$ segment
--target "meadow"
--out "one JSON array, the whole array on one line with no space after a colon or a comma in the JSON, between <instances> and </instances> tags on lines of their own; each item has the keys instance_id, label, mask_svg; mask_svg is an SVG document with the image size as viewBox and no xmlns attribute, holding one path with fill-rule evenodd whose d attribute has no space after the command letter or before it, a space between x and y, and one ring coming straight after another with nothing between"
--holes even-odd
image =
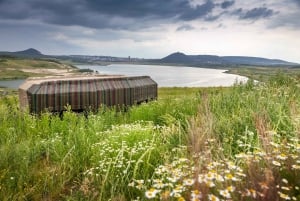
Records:
<instances>
[{"instance_id":1,"label":"meadow","mask_svg":"<svg viewBox=\"0 0 300 201\"><path fill-rule=\"evenodd\" d=\"M46 112L36 116L19 110L18 98L15 94L0 96L0 200L110 200L114 201L139 200L235 200L243 201L260 200L270 201L283 200L300 200L300 80L294 77L277 74L264 83L256 83L250 80L247 84L236 84L232 87L200 88L159 88L159 100L131 107L125 110L103 107L96 113L89 113L87 116L72 112L68 107L62 118L57 115Z\"/></svg>"}]
</instances>

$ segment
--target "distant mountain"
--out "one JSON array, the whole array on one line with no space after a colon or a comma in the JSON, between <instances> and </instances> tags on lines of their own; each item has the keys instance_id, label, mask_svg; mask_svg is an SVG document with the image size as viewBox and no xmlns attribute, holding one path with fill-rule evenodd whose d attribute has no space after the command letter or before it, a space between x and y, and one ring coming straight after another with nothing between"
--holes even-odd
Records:
<instances>
[{"instance_id":1,"label":"distant mountain","mask_svg":"<svg viewBox=\"0 0 300 201\"><path fill-rule=\"evenodd\" d=\"M176 52L176 53L171 54L166 57L162 58L160 61L164 63L176 63L193 64L221 64L225 62L219 57L214 55L185 55L185 54L180 52Z\"/></svg>"},{"instance_id":2,"label":"distant mountain","mask_svg":"<svg viewBox=\"0 0 300 201\"><path fill-rule=\"evenodd\" d=\"M10 56L19 57L24 57L37 58L46 57L46 55L44 55L39 51L33 48L30 48L22 51L10 52L0 52L0 55Z\"/></svg>"},{"instance_id":3,"label":"distant mountain","mask_svg":"<svg viewBox=\"0 0 300 201\"><path fill-rule=\"evenodd\" d=\"M39 51L33 48L31 48L21 51L13 52L16 54L22 55L35 56L42 56L43 54Z\"/></svg>"},{"instance_id":4,"label":"distant mountain","mask_svg":"<svg viewBox=\"0 0 300 201\"><path fill-rule=\"evenodd\" d=\"M206 55L186 55L183 53L178 52L171 54L159 60L159 62L164 63L184 64L195 65L253 65L274 66L283 65L287 66L300 65L295 63L294 63L276 59L270 59L257 57L235 56L228 56Z\"/></svg>"},{"instance_id":5,"label":"distant mountain","mask_svg":"<svg viewBox=\"0 0 300 201\"><path fill-rule=\"evenodd\" d=\"M171 54L166 57L162 58L161 60L162 62L171 63L185 63L189 62L187 63L193 62L193 58L191 58L191 57L180 52L176 52L176 53Z\"/></svg>"},{"instance_id":6,"label":"distant mountain","mask_svg":"<svg viewBox=\"0 0 300 201\"><path fill-rule=\"evenodd\" d=\"M159 64L176 65L182 65L210 67L215 67L219 66L221 67L231 65L237 66L241 65L264 66L299 66L299 64L277 59L271 59L258 57L236 56L228 56L206 55L187 55L180 52L176 52L169 55L161 59L145 59L126 57L101 56L79 55L43 55L40 51L30 48L22 51L10 52L0 52L0 56L8 56L17 57L51 59L68 60L77 63L101 64L104 63L129 63L127 62L134 63Z\"/></svg>"},{"instance_id":7,"label":"distant mountain","mask_svg":"<svg viewBox=\"0 0 300 201\"><path fill-rule=\"evenodd\" d=\"M234 56L226 56L222 57L224 60L234 64L240 64L257 65L297 65L296 63L288 62L283 60L275 59L271 59L256 57L235 56Z\"/></svg>"}]
</instances>

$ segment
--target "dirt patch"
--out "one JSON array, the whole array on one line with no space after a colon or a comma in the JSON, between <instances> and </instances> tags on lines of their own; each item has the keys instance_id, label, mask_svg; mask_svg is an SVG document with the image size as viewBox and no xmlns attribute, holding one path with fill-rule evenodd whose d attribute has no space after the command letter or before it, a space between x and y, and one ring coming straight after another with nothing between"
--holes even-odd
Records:
<instances>
[{"instance_id":1,"label":"dirt patch","mask_svg":"<svg viewBox=\"0 0 300 201\"><path fill-rule=\"evenodd\" d=\"M60 75L65 74L71 72L71 70L67 69L32 69L34 68L30 69L29 68L25 69L21 69L21 71L26 72L40 74L56 74Z\"/></svg>"}]
</instances>

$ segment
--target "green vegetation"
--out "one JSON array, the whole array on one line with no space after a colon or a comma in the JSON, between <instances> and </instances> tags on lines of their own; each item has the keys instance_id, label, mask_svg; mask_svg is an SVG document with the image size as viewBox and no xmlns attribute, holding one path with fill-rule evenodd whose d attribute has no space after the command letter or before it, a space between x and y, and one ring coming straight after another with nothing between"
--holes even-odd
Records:
<instances>
[{"instance_id":1,"label":"green vegetation","mask_svg":"<svg viewBox=\"0 0 300 201\"><path fill-rule=\"evenodd\" d=\"M29 77L36 77L55 74L55 72L51 71L52 68L52 70L56 69L63 70L68 70L72 71L75 69L74 66L62 63L56 60L50 59L39 59L21 58L4 56L0 56L0 80L17 79L21 79Z\"/></svg>"},{"instance_id":2,"label":"green vegetation","mask_svg":"<svg viewBox=\"0 0 300 201\"><path fill-rule=\"evenodd\" d=\"M294 77L299 77L300 75L300 70L299 66L289 67L264 66L266 67L260 66L239 66L237 67L229 67L227 73L235 74L248 77L249 78L260 81L266 81L270 78L275 76L278 74L283 74Z\"/></svg>"},{"instance_id":3,"label":"green vegetation","mask_svg":"<svg viewBox=\"0 0 300 201\"><path fill-rule=\"evenodd\" d=\"M91 69L87 68L88 69L78 69L78 72L85 73L91 73L95 72Z\"/></svg>"},{"instance_id":4,"label":"green vegetation","mask_svg":"<svg viewBox=\"0 0 300 201\"><path fill-rule=\"evenodd\" d=\"M294 78L278 74L265 83L256 84L251 81L243 85L238 85L228 88L159 88L159 100L130 108L126 112L104 107L96 114L90 113L87 118L82 114L72 113L69 107L62 117L48 113L33 115L20 111L17 95L8 95L0 97L0 200L145 200L149 199L162 200L300 200L300 82Z\"/></svg>"}]
</instances>

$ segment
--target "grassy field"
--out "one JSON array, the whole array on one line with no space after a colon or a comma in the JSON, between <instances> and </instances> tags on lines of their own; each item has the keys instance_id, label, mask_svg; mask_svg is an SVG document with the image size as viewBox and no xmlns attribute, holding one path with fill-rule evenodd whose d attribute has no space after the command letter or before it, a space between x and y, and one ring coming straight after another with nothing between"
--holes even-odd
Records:
<instances>
[{"instance_id":1,"label":"grassy field","mask_svg":"<svg viewBox=\"0 0 300 201\"><path fill-rule=\"evenodd\" d=\"M43 71L44 70L52 69L65 70L69 69L69 71L73 71L74 69L75 68L67 64L64 64L60 62L55 60L39 59L19 58L2 56L1 55L0 59L0 80L15 79L20 79L30 77L51 75L55 74L51 71L47 72Z\"/></svg>"},{"instance_id":2,"label":"grassy field","mask_svg":"<svg viewBox=\"0 0 300 201\"><path fill-rule=\"evenodd\" d=\"M0 96L0 200L110 200L114 201L137 200L250 200L300 200L300 85L299 80L282 75L278 75L265 83L255 84L251 81L244 85L238 85L228 88L159 88L159 100L150 103L132 107L126 112L117 111L112 108L101 108L98 113L86 116L69 111L65 112L63 118L49 113L38 115L32 115L19 110L17 95Z\"/></svg>"}]
</instances>

